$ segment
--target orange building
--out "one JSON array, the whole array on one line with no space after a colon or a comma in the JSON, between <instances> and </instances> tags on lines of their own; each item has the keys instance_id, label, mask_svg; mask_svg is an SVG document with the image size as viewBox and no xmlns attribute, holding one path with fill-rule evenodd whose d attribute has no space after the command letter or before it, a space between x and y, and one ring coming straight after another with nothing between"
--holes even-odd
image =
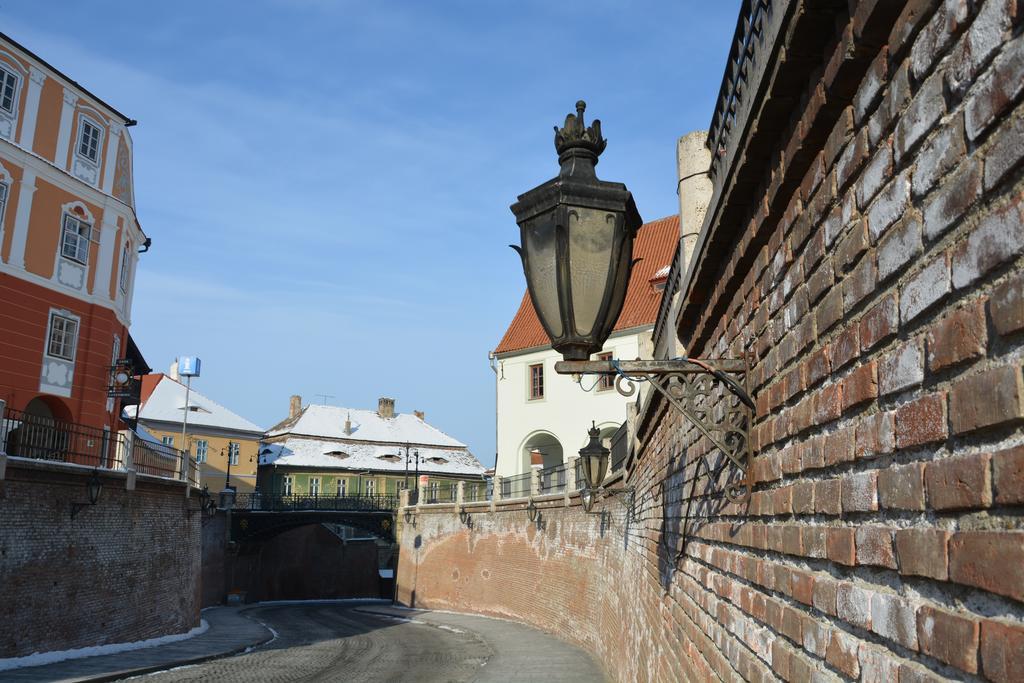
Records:
<instances>
[{"instance_id":1,"label":"orange building","mask_svg":"<svg viewBox=\"0 0 1024 683\"><path fill-rule=\"evenodd\" d=\"M136 260L149 243L136 218L132 174L132 141L127 128L136 123L8 37L0 33L0 399L11 410L117 431L121 406L106 396L113 362L131 355L134 346L128 334ZM145 372L140 357L134 371Z\"/></svg>"}]
</instances>

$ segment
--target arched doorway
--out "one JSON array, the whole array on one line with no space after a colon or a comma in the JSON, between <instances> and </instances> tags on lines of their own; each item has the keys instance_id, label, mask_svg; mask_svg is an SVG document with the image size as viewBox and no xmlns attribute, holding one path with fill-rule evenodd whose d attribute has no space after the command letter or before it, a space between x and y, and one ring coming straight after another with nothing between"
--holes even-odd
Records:
<instances>
[{"instance_id":1,"label":"arched doorway","mask_svg":"<svg viewBox=\"0 0 1024 683\"><path fill-rule=\"evenodd\" d=\"M70 422L70 412L60 399L41 396L31 399L21 413L3 422L8 431L4 436L6 453L10 455L39 459L63 460L70 439L66 429L61 427L62 423Z\"/></svg>"},{"instance_id":2,"label":"arched doorway","mask_svg":"<svg viewBox=\"0 0 1024 683\"><path fill-rule=\"evenodd\" d=\"M544 469L557 466L564 462L562 445L554 435L548 432L536 432L526 439L521 449L521 472L530 472L535 451L540 454L542 465Z\"/></svg>"}]
</instances>

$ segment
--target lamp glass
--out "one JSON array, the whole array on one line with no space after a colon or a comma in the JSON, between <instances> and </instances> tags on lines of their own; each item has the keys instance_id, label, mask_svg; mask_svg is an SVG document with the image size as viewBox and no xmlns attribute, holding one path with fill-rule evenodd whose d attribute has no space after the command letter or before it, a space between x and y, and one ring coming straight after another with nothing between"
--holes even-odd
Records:
<instances>
[{"instance_id":1,"label":"lamp glass","mask_svg":"<svg viewBox=\"0 0 1024 683\"><path fill-rule=\"evenodd\" d=\"M87 483L88 499L90 504L94 505L98 502L102 488L102 483L97 474L94 473Z\"/></svg>"},{"instance_id":2,"label":"lamp glass","mask_svg":"<svg viewBox=\"0 0 1024 683\"><path fill-rule=\"evenodd\" d=\"M568 210L569 261L574 323L578 335L587 336L593 332L604 296L608 280L617 221L614 213L582 207L573 207Z\"/></svg>"},{"instance_id":3,"label":"lamp glass","mask_svg":"<svg viewBox=\"0 0 1024 683\"><path fill-rule=\"evenodd\" d=\"M527 262L529 270L527 274L537 311L543 322L555 337L560 337L563 332L558 296L557 277L557 255L556 232L545 220L546 216L542 216L525 225L522 231L525 249L529 255Z\"/></svg>"}]
</instances>

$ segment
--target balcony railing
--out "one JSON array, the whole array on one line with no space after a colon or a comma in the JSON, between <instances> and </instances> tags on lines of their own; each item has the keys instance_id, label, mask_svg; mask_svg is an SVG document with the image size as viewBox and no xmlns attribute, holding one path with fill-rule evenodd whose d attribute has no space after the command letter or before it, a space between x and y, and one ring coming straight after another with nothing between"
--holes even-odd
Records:
<instances>
[{"instance_id":1,"label":"balcony railing","mask_svg":"<svg viewBox=\"0 0 1024 683\"><path fill-rule=\"evenodd\" d=\"M539 492L541 495L548 494L561 493L565 492L567 483L566 464L562 464L548 468L539 471Z\"/></svg>"},{"instance_id":2,"label":"balcony railing","mask_svg":"<svg viewBox=\"0 0 1024 683\"><path fill-rule=\"evenodd\" d=\"M531 485L532 473L528 472L524 474L508 477L501 480L501 496L503 499L512 498L523 498L531 496Z\"/></svg>"},{"instance_id":3,"label":"balcony railing","mask_svg":"<svg viewBox=\"0 0 1024 683\"><path fill-rule=\"evenodd\" d=\"M0 449L9 456L82 465L107 470L133 470L139 473L170 479L187 480L195 486L196 467L187 454L162 444L145 440L126 430L116 433L101 429L29 414L6 407L0 416Z\"/></svg>"},{"instance_id":4,"label":"balcony railing","mask_svg":"<svg viewBox=\"0 0 1024 683\"><path fill-rule=\"evenodd\" d=\"M232 509L239 510L267 511L389 511L398 509L399 496L388 494L367 494L338 496L301 494L297 495L271 495L259 493L237 494Z\"/></svg>"}]
</instances>

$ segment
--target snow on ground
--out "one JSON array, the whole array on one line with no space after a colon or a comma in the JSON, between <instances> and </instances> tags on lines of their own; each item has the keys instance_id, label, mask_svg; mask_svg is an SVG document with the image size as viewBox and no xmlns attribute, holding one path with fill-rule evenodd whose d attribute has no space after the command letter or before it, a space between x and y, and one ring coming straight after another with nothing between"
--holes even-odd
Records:
<instances>
[{"instance_id":1,"label":"snow on ground","mask_svg":"<svg viewBox=\"0 0 1024 683\"><path fill-rule=\"evenodd\" d=\"M165 636L127 643L119 643L66 650L37 653L19 657L0 659L0 671L19 668L44 665L66 660L112 654L158 646L191 638L206 632L210 626L206 620L201 620L200 625L184 633Z\"/></svg>"}]
</instances>

